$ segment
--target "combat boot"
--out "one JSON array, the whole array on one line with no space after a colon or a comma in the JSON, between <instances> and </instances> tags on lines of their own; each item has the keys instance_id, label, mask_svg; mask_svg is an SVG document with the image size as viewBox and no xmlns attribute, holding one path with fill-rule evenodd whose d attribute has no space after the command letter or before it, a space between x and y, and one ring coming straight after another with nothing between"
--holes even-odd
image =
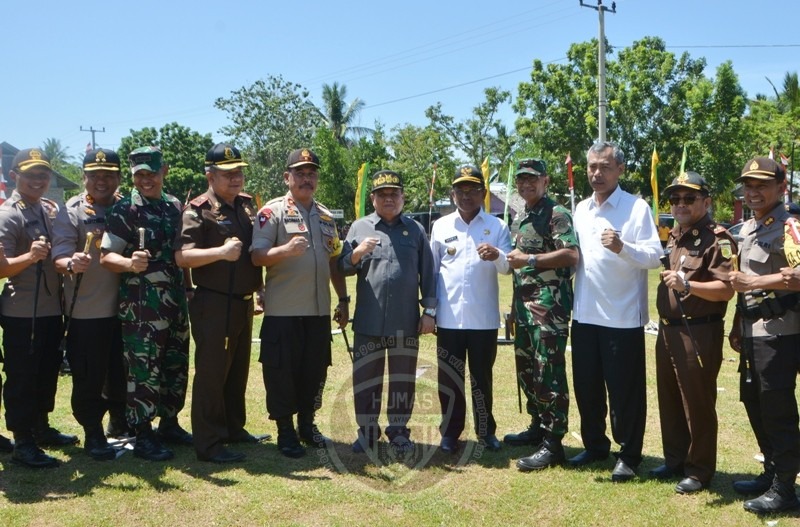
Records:
<instances>
[{"instance_id":1,"label":"combat boot","mask_svg":"<svg viewBox=\"0 0 800 527\"><path fill-rule=\"evenodd\" d=\"M300 443L296 430L295 430L292 416L279 418L276 420L278 432L277 445L281 454L287 457L294 458L298 458L303 456L307 453L305 449Z\"/></svg>"},{"instance_id":2,"label":"combat boot","mask_svg":"<svg viewBox=\"0 0 800 527\"><path fill-rule=\"evenodd\" d=\"M156 435L153 431L150 422L142 424L136 426L136 439L133 451L134 456L150 461L163 461L175 457L172 451L162 446Z\"/></svg>"},{"instance_id":3,"label":"combat boot","mask_svg":"<svg viewBox=\"0 0 800 527\"><path fill-rule=\"evenodd\" d=\"M85 434L84 447L85 452L92 458L99 461L108 460L112 460L116 458L116 450L109 445L100 424L94 426L84 427Z\"/></svg>"},{"instance_id":4,"label":"combat boot","mask_svg":"<svg viewBox=\"0 0 800 527\"><path fill-rule=\"evenodd\" d=\"M105 432L108 437L118 438L125 437L135 437L135 431L131 428L126 419L124 406L120 407L114 406L108 409L109 419Z\"/></svg>"},{"instance_id":5,"label":"combat boot","mask_svg":"<svg viewBox=\"0 0 800 527\"><path fill-rule=\"evenodd\" d=\"M525 472L528 471L539 470L560 465L565 461L565 454L562 443L562 437L548 434L542 443L538 451L530 456L519 459L516 464L518 469Z\"/></svg>"},{"instance_id":6,"label":"combat boot","mask_svg":"<svg viewBox=\"0 0 800 527\"><path fill-rule=\"evenodd\" d=\"M33 434L36 444L43 446L53 446L57 447L73 445L79 443L79 438L74 435L63 434L55 428L49 425L49 417L47 413L40 415L34 428Z\"/></svg>"},{"instance_id":7,"label":"combat boot","mask_svg":"<svg viewBox=\"0 0 800 527\"><path fill-rule=\"evenodd\" d=\"M313 446L317 448L324 448L330 440L320 432L314 421L315 416L313 413L309 414L304 414L302 413L298 415L298 426L297 433L300 440L310 446Z\"/></svg>"},{"instance_id":8,"label":"combat boot","mask_svg":"<svg viewBox=\"0 0 800 527\"><path fill-rule=\"evenodd\" d=\"M795 476L791 475L785 478L780 478L776 475L770 488L762 495L757 498L745 502L743 506L745 510L758 514L763 514L774 513L792 510L800 507L800 503L795 493L794 484Z\"/></svg>"},{"instance_id":9,"label":"combat boot","mask_svg":"<svg viewBox=\"0 0 800 527\"><path fill-rule=\"evenodd\" d=\"M57 467L59 464L56 459L44 453L37 445L31 434L18 434L14 434L15 443L11 459L15 463L31 468L46 468Z\"/></svg>"},{"instance_id":10,"label":"combat boot","mask_svg":"<svg viewBox=\"0 0 800 527\"><path fill-rule=\"evenodd\" d=\"M533 420L529 427L525 430L516 434L506 434L503 439L503 442L510 446L532 446L536 448L540 447L544 439L545 431L537 420Z\"/></svg>"},{"instance_id":11,"label":"combat boot","mask_svg":"<svg viewBox=\"0 0 800 527\"><path fill-rule=\"evenodd\" d=\"M179 425L177 417L161 417L158 429L156 433L159 440L165 443L176 445L193 446L193 436Z\"/></svg>"}]
</instances>

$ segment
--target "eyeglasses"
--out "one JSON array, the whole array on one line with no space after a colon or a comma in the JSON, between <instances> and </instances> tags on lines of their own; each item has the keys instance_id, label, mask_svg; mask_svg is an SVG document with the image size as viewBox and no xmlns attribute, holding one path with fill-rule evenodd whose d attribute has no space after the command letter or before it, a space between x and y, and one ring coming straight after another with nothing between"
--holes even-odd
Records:
<instances>
[{"instance_id":1,"label":"eyeglasses","mask_svg":"<svg viewBox=\"0 0 800 527\"><path fill-rule=\"evenodd\" d=\"M700 196L694 195L688 195L684 196L671 196L667 199L671 205L679 205L682 201L686 205L693 205Z\"/></svg>"},{"instance_id":2,"label":"eyeglasses","mask_svg":"<svg viewBox=\"0 0 800 527\"><path fill-rule=\"evenodd\" d=\"M454 194L460 197L469 197L478 195L484 188L478 187L473 187L471 188L458 188L453 190Z\"/></svg>"}]
</instances>

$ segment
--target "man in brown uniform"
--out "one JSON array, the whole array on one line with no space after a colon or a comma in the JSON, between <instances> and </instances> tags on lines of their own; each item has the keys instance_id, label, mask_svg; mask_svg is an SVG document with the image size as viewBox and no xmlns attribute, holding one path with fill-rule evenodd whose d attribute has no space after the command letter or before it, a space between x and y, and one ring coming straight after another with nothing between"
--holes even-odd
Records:
<instances>
[{"instance_id":1,"label":"man in brown uniform","mask_svg":"<svg viewBox=\"0 0 800 527\"><path fill-rule=\"evenodd\" d=\"M650 472L651 476L660 479L683 478L674 489L681 494L694 493L708 486L715 471L718 423L715 408L717 391L716 380L721 365L724 336L724 317L728 301L734 294L728 278L736 245L726 229L714 223L707 212L711 202L707 182L697 172L686 172L674 179L663 192L668 198L676 224L669 235L665 255L665 266L657 292L657 306L660 322L656 346L656 364L659 410L665 463Z\"/></svg>"},{"instance_id":2,"label":"man in brown uniform","mask_svg":"<svg viewBox=\"0 0 800 527\"><path fill-rule=\"evenodd\" d=\"M194 296L189 303L191 330L196 346L192 409L191 415L194 444L198 459L222 463L240 461L245 454L229 451L222 446L226 442L255 442L259 440L243 429L246 420L245 393L249 370L253 309L253 293L262 285L261 271L251 263L249 250L251 243L255 210L250 196L241 192L244 186L243 167L249 166L243 160L238 149L226 143L219 143L207 152L205 164L209 188L207 192L192 200L183 212L182 227L175 255L176 262L182 267L192 269L192 278L196 288Z\"/></svg>"}]
</instances>

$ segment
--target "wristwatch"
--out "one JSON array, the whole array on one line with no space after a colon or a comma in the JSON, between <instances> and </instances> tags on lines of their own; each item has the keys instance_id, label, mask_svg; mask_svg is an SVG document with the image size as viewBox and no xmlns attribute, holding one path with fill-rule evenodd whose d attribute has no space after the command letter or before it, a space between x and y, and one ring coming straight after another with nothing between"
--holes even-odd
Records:
<instances>
[{"instance_id":1,"label":"wristwatch","mask_svg":"<svg viewBox=\"0 0 800 527\"><path fill-rule=\"evenodd\" d=\"M681 280L683 280L683 284L685 289L681 294L684 296L688 296L690 293L690 284L688 280L685 277Z\"/></svg>"},{"instance_id":2,"label":"wristwatch","mask_svg":"<svg viewBox=\"0 0 800 527\"><path fill-rule=\"evenodd\" d=\"M423 311L423 315L427 315L433 318L437 317L436 316L436 308L425 308Z\"/></svg>"},{"instance_id":3,"label":"wristwatch","mask_svg":"<svg viewBox=\"0 0 800 527\"><path fill-rule=\"evenodd\" d=\"M536 262L537 258L536 255L529 255L527 261L527 265L532 268L536 268Z\"/></svg>"},{"instance_id":4,"label":"wristwatch","mask_svg":"<svg viewBox=\"0 0 800 527\"><path fill-rule=\"evenodd\" d=\"M340 297L339 298L339 302L348 304L351 302L351 298L350 295L346 295L348 296Z\"/></svg>"},{"instance_id":5,"label":"wristwatch","mask_svg":"<svg viewBox=\"0 0 800 527\"><path fill-rule=\"evenodd\" d=\"M71 259L69 259L66 266L66 269L69 274L74 274L73 265L73 260Z\"/></svg>"}]
</instances>

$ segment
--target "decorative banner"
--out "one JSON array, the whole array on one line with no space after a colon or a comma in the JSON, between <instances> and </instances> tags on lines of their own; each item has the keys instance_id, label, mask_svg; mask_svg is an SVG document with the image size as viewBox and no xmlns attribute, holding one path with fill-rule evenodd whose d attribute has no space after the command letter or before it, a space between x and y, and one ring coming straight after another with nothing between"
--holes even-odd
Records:
<instances>
[{"instance_id":1,"label":"decorative banner","mask_svg":"<svg viewBox=\"0 0 800 527\"><path fill-rule=\"evenodd\" d=\"M575 195L574 190L573 167L571 157L571 153L568 153L566 160L567 171L568 175L568 181L570 193L571 211L574 216L575 210Z\"/></svg>"},{"instance_id":2,"label":"decorative banner","mask_svg":"<svg viewBox=\"0 0 800 527\"><path fill-rule=\"evenodd\" d=\"M354 205L355 219L365 216L366 204L367 183L366 180L369 175L369 162L364 162L357 173L357 186Z\"/></svg>"},{"instance_id":3,"label":"decorative banner","mask_svg":"<svg viewBox=\"0 0 800 527\"><path fill-rule=\"evenodd\" d=\"M655 222L658 226L658 204L659 200L657 172L658 166L660 162L655 145L654 146L651 163L651 185L653 192L652 208ZM683 173L683 165L685 162L685 146L684 148L684 159L682 163L681 173Z\"/></svg>"},{"instance_id":4,"label":"decorative banner","mask_svg":"<svg viewBox=\"0 0 800 527\"><path fill-rule=\"evenodd\" d=\"M487 156L481 165L481 170L485 181L486 191L484 205L484 209L487 213L491 213L491 204L490 179L489 157Z\"/></svg>"},{"instance_id":5,"label":"decorative banner","mask_svg":"<svg viewBox=\"0 0 800 527\"><path fill-rule=\"evenodd\" d=\"M504 210L504 220L508 225L509 215L509 205L511 198L512 194L512 190L514 186L514 167L516 164L513 159L512 159L509 165L506 188L507 186L506 195Z\"/></svg>"}]
</instances>

